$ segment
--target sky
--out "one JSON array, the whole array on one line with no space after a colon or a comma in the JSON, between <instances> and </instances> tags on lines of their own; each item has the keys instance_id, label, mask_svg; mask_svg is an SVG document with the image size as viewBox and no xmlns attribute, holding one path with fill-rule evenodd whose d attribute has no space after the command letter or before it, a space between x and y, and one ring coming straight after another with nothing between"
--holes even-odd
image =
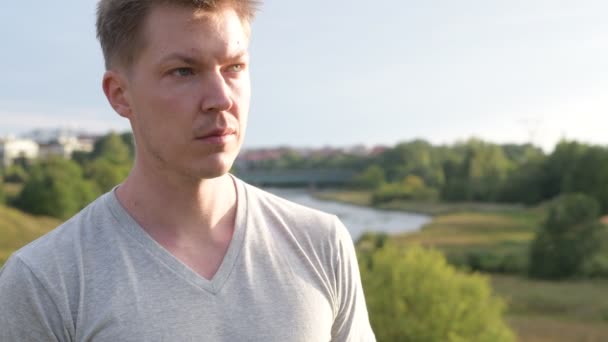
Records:
<instances>
[{"instance_id":1,"label":"sky","mask_svg":"<svg viewBox=\"0 0 608 342\"><path fill-rule=\"evenodd\" d=\"M608 19L608 1L602 0L494 0L430 0L424 1L364 0L266 0L253 25L251 68L253 95L245 147L295 146L306 147L391 144L421 138L437 144L452 143L474 137L498 143L535 143L549 152L561 138L608 146ZM94 29L96 0L56 0L45 6L29 1L1 1L0 9L0 135L19 134L35 128L73 128L91 132L122 131L129 129L128 122L113 112L102 92L103 60Z\"/></svg>"}]
</instances>

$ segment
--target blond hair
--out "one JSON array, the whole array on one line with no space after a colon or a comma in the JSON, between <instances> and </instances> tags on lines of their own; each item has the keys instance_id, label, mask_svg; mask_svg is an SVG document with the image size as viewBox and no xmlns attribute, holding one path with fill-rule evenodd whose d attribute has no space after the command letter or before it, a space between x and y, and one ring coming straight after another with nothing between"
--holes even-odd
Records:
<instances>
[{"instance_id":1,"label":"blond hair","mask_svg":"<svg viewBox=\"0 0 608 342\"><path fill-rule=\"evenodd\" d=\"M97 36L100 42L105 62L106 70L118 65L124 67L129 68L137 57L138 52L142 50L145 43L141 31L146 18L152 8L162 5L173 5L187 7L211 13L215 13L225 8L233 8L243 23L248 27L252 20L259 5L259 1L255 0L99 0L97 8L97 20L96 24Z\"/></svg>"}]
</instances>

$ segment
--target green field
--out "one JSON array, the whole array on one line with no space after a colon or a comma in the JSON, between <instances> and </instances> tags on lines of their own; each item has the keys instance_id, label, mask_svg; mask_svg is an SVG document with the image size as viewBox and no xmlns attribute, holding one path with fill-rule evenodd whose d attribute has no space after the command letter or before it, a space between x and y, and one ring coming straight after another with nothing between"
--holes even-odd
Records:
<instances>
[{"instance_id":1,"label":"green field","mask_svg":"<svg viewBox=\"0 0 608 342\"><path fill-rule=\"evenodd\" d=\"M527 209L519 207L490 204L462 203L454 204L403 202L385 204L379 208L425 213L433 215L433 220L419 231L390 237L394 242L402 246L417 244L438 249L444 252L450 261L462 261L471 256L486 256L486 262L501 261L513 259L514 269L526 267L520 264L527 262L527 253L529 244L542 223L544 216L543 207ZM516 271L509 274L489 273L495 293L505 299L508 305L507 319L512 328L517 332L520 341L531 342L608 341L608 280L578 280L555 282L531 280ZM316 193L317 197L328 200L335 200L360 205L369 205L371 196L367 193L358 191Z\"/></svg>"},{"instance_id":2,"label":"green field","mask_svg":"<svg viewBox=\"0 0 608 342\"><path fill-rule=\"evenodd\" d=\"M26 214L16 209L0 205L0 265L2 265L14 251L40 236L62 223L57 219L46 217L37 217Z\"/></svg>"}]
</instances>

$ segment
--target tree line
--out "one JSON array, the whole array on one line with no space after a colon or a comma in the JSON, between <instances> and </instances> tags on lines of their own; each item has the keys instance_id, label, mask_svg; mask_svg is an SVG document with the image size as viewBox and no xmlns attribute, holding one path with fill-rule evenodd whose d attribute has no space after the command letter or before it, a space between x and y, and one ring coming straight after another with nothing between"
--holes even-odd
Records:
<instances>
[{"instance_id":1,"label":"tree line","mask_svg":"<svg viewBox=\"0 0 608 342\"><path fill-rule=\"evenodd\" d=\"M21 190L13 199L6 199L8 204L35 215L45 215L65 219L69 218L87 205L97 197L122 181L127 175L131 167L134 156L134 147L131 133L118 134L112 133L101 138L95 142L92 153L75 152L70 159L55 157L31 162L26 159L19 159L12 165L4 170L2 179L7 183L22 184Z\"/></svg>"},{"instance_id":2,"label":"tree line","mask_svg":"<svg viewBox=\"0 0 608 342\"><path fill-rule=\"evenodd\" d=\"M457 202L463 201L517 203L528 205L538 204L565 193L584 193L598 201L602 212L608 212L608 148L565 140L560 141L551 153L546 153L538 147L531 144L495 144L474 138L449 145L434 145L421 139L400 143L372 156L359 156L346 153L328 156L304 156L288 150L278 159L260 161L248 164L247 168L264 169L341 168L355 170L357 174L350 187L374 191L374 202L381 203L397 199L430 200Z\"/></svg>"}]
</instances>

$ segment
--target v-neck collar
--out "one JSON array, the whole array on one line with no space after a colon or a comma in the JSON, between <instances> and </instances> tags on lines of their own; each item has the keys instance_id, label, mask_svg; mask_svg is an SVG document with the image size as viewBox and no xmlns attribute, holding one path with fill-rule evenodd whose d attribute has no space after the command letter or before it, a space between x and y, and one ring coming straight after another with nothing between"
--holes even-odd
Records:
<instances>
[{"instance_id":1,"label":"v-neck collar","mask_svg":"<svg viewBox=\"0 0 608 342\"><path fill-rule=\"evenodd\" d=\"M185 280L213 294L217 294L221 289L232 271L241 251L245 234L247 215L247 200L246 189L242 181L231 175L228 175L232 178L237 194L237 205L234 232L228 248L224 257L216 273L211 279L204 278L178 259L149 235L134 219L120 203L117 198L115 192L118 186L105 196L105 203L108 207L118 222L130 236L139 242L141 246L155 257L162 263L176 273Z\"/></svg>"}]
</instances>

